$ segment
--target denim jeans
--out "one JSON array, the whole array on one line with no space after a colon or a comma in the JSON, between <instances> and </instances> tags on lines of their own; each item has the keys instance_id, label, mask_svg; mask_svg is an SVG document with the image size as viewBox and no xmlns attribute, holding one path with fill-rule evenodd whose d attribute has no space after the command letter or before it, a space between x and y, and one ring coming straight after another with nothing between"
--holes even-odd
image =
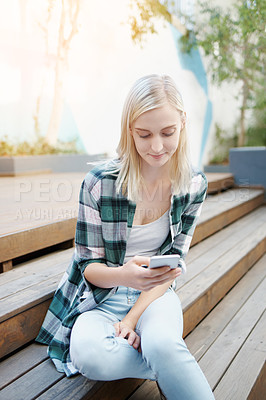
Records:
<instances>
[{"instance_id":1,"label":"denim jeans","mask_svg":"<svg viewBox=\"0 0 266 400\"><path fill-rule=\"evenodd\" d=\"M135 331L141 337L141 353L128 344L127 339L115 336L114 323L122 320L137 300L141 292L131 288L120 286L117 292L104 302L92 310L81 314L77 319L72 329L70 344L70 354L72 363L81 373L89 379L107 381L125 378L136 378L153 380L157 381L163 393L168 400L204 400L215 399L206 379L195 359L190 353L182 338L183 324L183 315L180 301L176 293L170 287L165 293L150 304L142 314L137 323Z\"/></svg>"}]
</instances>

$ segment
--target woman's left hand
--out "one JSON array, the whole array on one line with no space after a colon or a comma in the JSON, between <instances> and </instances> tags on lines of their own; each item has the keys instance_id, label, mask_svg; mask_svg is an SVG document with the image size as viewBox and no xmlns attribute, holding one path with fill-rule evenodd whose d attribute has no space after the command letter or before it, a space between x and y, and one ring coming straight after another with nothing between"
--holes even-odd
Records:
<instances>
[{"instance_id":1,"label":"woman's left hand","mask_svg":"<svg viewBox=\"0 0 266 400\"><path fill-rule=\"evenodd\" d=\"M137 351L137 348L140 353L141 351L140 342L140 338L138 334L134 331L134 328L130 323L122 321L114 324L115 329L116 333L116 336L122 337L128 339L128 343L133 346Z\"/></svg>"}]
</instances>

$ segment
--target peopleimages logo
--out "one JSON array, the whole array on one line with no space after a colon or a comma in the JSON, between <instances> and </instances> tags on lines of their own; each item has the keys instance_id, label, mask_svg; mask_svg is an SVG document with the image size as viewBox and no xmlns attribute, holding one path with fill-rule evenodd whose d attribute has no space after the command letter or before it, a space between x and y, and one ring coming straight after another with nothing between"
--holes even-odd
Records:
<instances>
[{"instance_id":1,"label":"peopleimages logo","mask_svg":"<svg viewBox=\"0 0 266 400\"><path fill-rule=\"evenodd\" d=\"M28 208L24 209L19 207L16 211L15 220L61 220L73 218L77 218L78 213L78 209L64 208L57 209L49 208Z\"/></svg>"},{"instance_id":2,"label":"peopleimages logo","mask_svg":"<svg viewBox=\"0 0 266 400\"><path fill-rule=\"evenodd\" d=\"M68 179L57 177L33 179L29 178L19 178L15 183L14 189L15 211L13 215L15 220L32 221L44 221L48 222L58 220L63 220L73 218L77 218L78 212L78 199L80 186L80 182L72 182Z\"/></svg>"},{"instance_id":3,"label":"peopleimages logo","mask_svg":"<svg viewBox=\"0 0 266 400\"><path fill-rule=\"evenodd\" d=\"M52 201L57 202L65 202L70 201L73 195L73 186L71 180L61 178L61 179L40 178L38 181L33 181L33 182L29 179L24 179L16 182L15 191L15 201L18 202L25 200L30 199L36 202L48 202Z\"/></svg>"}]
</instances>

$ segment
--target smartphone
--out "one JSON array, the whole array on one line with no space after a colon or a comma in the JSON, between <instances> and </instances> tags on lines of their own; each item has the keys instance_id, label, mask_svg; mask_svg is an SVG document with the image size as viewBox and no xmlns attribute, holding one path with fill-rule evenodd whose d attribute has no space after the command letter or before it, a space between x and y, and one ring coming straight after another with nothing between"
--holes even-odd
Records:
<instances>
[{"instance_id":1,"label":"smartphone","mask_svg":"<svg viewBox=\"0 0 266 400\"><path fill-rule=\"evenodd\" d=\"M178 255L160 255L156 256L152 256L150 259L150 263L149 268L155 268L165 266L170 266L172 270L173 269L179 267L179 262L180 256Z\"/></svg>"}]
</instances>

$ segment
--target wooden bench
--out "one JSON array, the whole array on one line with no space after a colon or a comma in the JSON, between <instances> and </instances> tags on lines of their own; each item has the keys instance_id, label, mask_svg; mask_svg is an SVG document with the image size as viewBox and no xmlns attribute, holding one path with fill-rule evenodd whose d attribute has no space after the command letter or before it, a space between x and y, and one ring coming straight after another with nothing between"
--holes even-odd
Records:
<instances>
[{"instance_id":1,"label":"wooden bench","mask_svg":"<svg viewBox=\"0 0 266 400\"><path fill-rule=\"evenodd\" d=\"M40 221L38 220L30 223L26 228L19 225L6 227L0 236L0 271L5 272L12 269L14 261L16 262L19 257L31 254L36 257L41 250L46 249L49 253L57 244L57 249L62 248L68 248L73 246L73 241L75 233L76 222L76 218L66 218L53 221L45 219ZM244 215L264 202L264 193L262 189L235 188L229 191L223 192L215 196L209 196L204 205L203 211L194 235L192 245L202 240L208 236ZM75 205L71 205L73 211L77 214L77 204L78 194L75 193L76 199ZM48 206L52 209L54 206L51 204ZM76 183L76 191L77 193L77 181ZM211 183L215 184L216 180Z\"/></svg>"},{"instance_id":2,"label":"wooden bench","mask_svg":"<svg viewBox=\"0 0 266 400\"><path fill-rule=\"evenodd\" d=\"M187 257L188 273L178 279L177 292L182 303L184 318L184 335L189 348L199 362L211 385L217 399L262 399L265 391L265 360L263 356L265 352L265 321L263 299L265 291L265 273L266 219L265 206L260 206L263 202L263 190L237 188L208 197L193 238L193 245ZM0 275L0 368L0 400L67 399L75 400L96 399L124 400L159 399L159 394L155 382L133 379L125 379L113 382L94 382L86 379L79 375L70 379L57 372L46 353L46 347L33 342L38 332L55 290L62 275L71 259L73 248L54 252L24 263L11 270Z\"/></svg>"},{"instance_id":3,"label":"wooden bench","mask_svg":"<svg viewBox=\"0 0 266 400\"><path fill-rule=\"evenodd\" d=\"M266 256L264 255L194 330L185 339L188 347L199 363L209 382L214 392L216 400L230 399L235 400L252 399L263 399L266 393L265 388L265 355L266 347L265 343L266 323L265 305L263 299L266 287L265 270ZM39 344L34 343L6 359L0 365L1 372L0 377L0 399L28 400L33 399L79 400L83 399L104 400L110 399L123 400L159 399L158 391L155 382L136 379L126 379L110 382L99 382L91 381L79 375L69 379L62 374L57 372L46 354L46 347Z\"/></svg>"},{"instance_id":4,"label":"wooden bench","mask_svg":"<svg viewBox=\"0 0 266 400\"><path fill-rule=\"evenodd\" d=\"M54 173L52 174L43 174L36 176L25 176L9 178L0 178L0 201L1 209L0 216L1 220L0 239L0 273L5 272L9 270L18 263L23 262L23 256L28 255L32 258L36 257L46 250L47 254L55 249L72 247L75 233L75 229L78 209L78 198L80 185L85 175L84 173ZM234 182L233 175L229 174L209 173L207 177L209 181L208 188L208 193L219 192L233 186ZM60 190L61 186L67 190Z\"/></svg>"}]
</instances>

